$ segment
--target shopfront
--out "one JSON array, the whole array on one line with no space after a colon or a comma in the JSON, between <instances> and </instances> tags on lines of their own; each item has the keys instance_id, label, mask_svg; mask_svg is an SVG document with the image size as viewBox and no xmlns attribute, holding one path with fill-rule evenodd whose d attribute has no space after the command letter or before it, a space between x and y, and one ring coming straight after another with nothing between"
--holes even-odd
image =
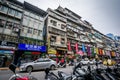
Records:
<instances>
[{"instance_id":1,"label":"shopfront","mask_svg":"<svg viewBox=\"0 0 120 80\"><path fill-rule=\"evenodd\" d=\"M18 50L23 51L23 53L21 57L22 57L22 61L23 63L26 62L30 62L35 60L41 57L44 57L46 54L46 46L30 45L28 44L19 44L18 46Z\"/></svg>"},{"instance_id":2,"label":"shopfront","mask_svg":"<svg viewBox=\"0 0 120 80\"><path fill-rule=\"evenodd\" d=\"M12 42L2 41L0 41L0 67L5 67L10 66L8 65L12 62L14 53L17 47L17 44Z\"/></svg>"}]
</instances>

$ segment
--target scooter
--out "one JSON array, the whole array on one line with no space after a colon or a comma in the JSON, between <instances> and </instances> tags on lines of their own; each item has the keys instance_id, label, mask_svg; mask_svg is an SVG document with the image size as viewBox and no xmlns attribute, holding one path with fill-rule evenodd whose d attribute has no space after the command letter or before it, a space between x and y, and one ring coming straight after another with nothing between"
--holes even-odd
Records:
<instances>
[{"instance_id":1,"label":"scooter","mask_svg":"<svg viewBox=\"0 0 120 80\"><path fill-rule=\"evenodd\" d=\"M66 63L64 61L63 65L60 61L57 65L58 65L58 68L66 68Z\"/></svg>"},{"instance_id":2,"label":"scooter","mask_svg":"<svg viewBox=\"0 0 120 80\"><path fill-rule=\"evenodd\" d=\"M38 79L32 76L31 75L31 71L29 71L29 75L27 76L22 76L18 74L16 74L16 65L12 64L10 64L9 67L9 69L15 74L13 75L8 79L11 80L36 80Z\"/></svg>"}]
</instances>

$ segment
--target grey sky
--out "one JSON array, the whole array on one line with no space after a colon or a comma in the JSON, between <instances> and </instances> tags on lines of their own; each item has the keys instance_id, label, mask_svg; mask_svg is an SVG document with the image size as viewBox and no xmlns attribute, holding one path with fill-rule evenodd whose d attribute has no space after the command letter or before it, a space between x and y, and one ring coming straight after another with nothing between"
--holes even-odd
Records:
<instances>
[{"instance_id":1,"label":"grey sky","mask_svg":"<svg viewBox=\"0 0 120 80\"><path fill-rule=\"evenodd\" d=\"M83 20L86 20L92 24L94 28L103 33L103 34L112 33L115 35L119 35L120 37L120 0L25 0L26 1L46 11L48 7L54 9L56 9L60 4L62 7L66 7L76 13L81 16ZM18 0L23 2L24 0Z\"/></svg>"}]
</instances>

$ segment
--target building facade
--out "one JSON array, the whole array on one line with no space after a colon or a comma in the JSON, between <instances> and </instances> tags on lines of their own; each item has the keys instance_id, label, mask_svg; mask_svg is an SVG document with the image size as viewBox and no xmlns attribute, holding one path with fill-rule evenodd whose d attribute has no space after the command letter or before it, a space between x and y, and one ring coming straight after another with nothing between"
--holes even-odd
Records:
<instances>
[{"instance_id":1,"label":"building facade","mask_svg":"<svg viewBox=\"0 0 120 80\"><path fill-rule=\"evenodd\" d=\"M65 21L64 25L66 25L66 41L67 51L63 54L66 56L73 57L71 56L79 55L83 56L84 55L94 57L97 55L100 56L107 56L112 57L110 56L115 57L116 55L116 50L115 46L116 42L112 39L108 38L108 37L97 30L93 28L92 24L85 20L83 20L82 21L81 16L78 15L72 11L66 8L62 8L60 5L57 9L51 11L57 13L57 14L53 14L51 13L53 17L57 17L58 19L58 16L56 15L62 15L66 21ZM49 38L47 42L49 42L48 45L49 43L51 44L47 46L50 47L51 47L52 41L50 32L48 30L52 30L48 28L47 33ZM53 19L57 21L56 22L52 21L56 24L57 23L59 23L56 18ZM52 40L56 42L57 41L56 37ZM50 26L49 19L48 17L48 26ZM55 46L51 48L55 48L53 49L58 50L56 49L57 47ZM55 35L59 37L59 34L55 34ZM58 28L60 27L55 25L56 28ZM58 30L53 30L53 32L57 31ZM56 44L55 42L54 44Z\"/></svg>"},{"instance_id":2,"label":"building facade","mask_svg":"<svg viewBox=\"0 0 120 80\"><path fill-rule=\"evenodd\" d=\"M63 15L61 14L56 11L49 8L48 7L47 13L48 11L47 26L47 39L48 49L48 53L50 56L63 55L64 56L67 50L67 45L66 47L67 42L66 33L66 20L65 15Z\"/></svg>"},{"instance_id":3,"label":"building facade","mask_svg":"<svg viewBox=\"0 0 120 80\"><path fill-rule=\"evenodd\" d=\"M114 37L112 34L112 38L110 38L93 28L92 24L85 20L82 20L82 17L67 8L64 8L60 6L56 9L54 10L49 8L45 11L27 2L22 3L16 0L0 0L0 67L8 66L11 62L13 58L13 57L15 53L18 59L22 54L22 58L23 56L25 62L30 61L32 61L38 58L43 56L48 55L51 57L62 57L75 58L76 55L83 56L95 57L96 55L100 56L119 57L120 51L120 37L118 36Z\"/></svg>"},{"instance_id":4,"label":"building facade","mask_svg":"<svg viewBox=\"0 0 120 80\"><path fill-rule=\"evenodd\" d=\"M0 62L1 60L0 66L3 67L7 66L11 63L13 56L14 53L17 48L19 41L19 35L21 27L21 24L23 12L23 8L21 3L17 1L13 1L7 0L9 1L5 0L1 0L0 5L0 60L1 58Z\"/></svg>"},{"instance_id":5,"label":"building facade","mask_svg":"<svg viewBox=\"0 0 120 80\"><path fill-rule=\"evenodd\" d=\"M43 55L46 51L46 46L44 45L45 43L43 36L44 30L43 31L44 26L44 22L47 15L47 12L35 6L34 6L27 2L22 3L16 0L10 1L12 0L0 0L0 57L1 61L0 63L0 67L8 66L11 62L13 58L14 54L18 57L17 58L23 54L24 54L24 59L28 59L24 61L35 60L33 59L38 58Z\"/></svg>"},{"instance_id":6,"label":"building facade","mask_svg":"<svg viewBox=\"0 0 120 80\"><path fill-rule=\"evenodd\" d=\"M46 12L35 6L30 4L31 3L25 2L24 1L24 6L22 7L24 7L22 20L22 24L20 32L20 36L19 40L20 40L18 47L18 50L22 51L25 55L24 56L25 59L30 60L35 60L37 58L44 56L46 52L46 46L44 45L45 43L43 36L44 31L43 30L44 26L44 22L47 15L47 12Z\"/></svg>"}]
</instances>

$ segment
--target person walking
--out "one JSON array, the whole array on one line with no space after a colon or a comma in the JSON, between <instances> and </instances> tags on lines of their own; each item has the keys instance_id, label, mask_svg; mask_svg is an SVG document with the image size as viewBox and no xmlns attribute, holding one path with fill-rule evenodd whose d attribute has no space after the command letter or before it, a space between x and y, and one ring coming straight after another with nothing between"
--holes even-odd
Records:
<instances>
[{"instance_id":1,"label":"person walking","mask_svg":"<svg viewBox=\"0 0 120 80\"><path fill-rule=\"evenodd\" d=\"M7 57L6 55L3 59L3 63L2 67L6 67L6 63L8 58Z\"/></svg>"},{"instance_id":2,"label":"person walking","mask_svg":"<svg viewBox=\"0 0 120 80\"><path fill-rule=\"evenodd\" d=\"M20 67L22 58L20 57L18 60L18 67Z\"/></svg>"}]
</instances>

